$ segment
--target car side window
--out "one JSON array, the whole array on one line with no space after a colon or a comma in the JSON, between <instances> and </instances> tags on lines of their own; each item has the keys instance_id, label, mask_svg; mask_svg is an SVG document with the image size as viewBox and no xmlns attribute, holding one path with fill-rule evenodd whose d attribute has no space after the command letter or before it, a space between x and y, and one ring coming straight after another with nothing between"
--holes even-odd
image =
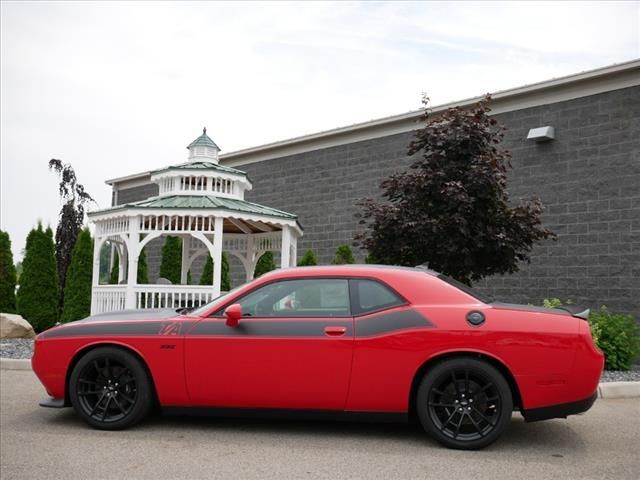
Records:
<instances>
[{"instance_id":1,"label":"car side window","mask_svg":"<svg viewBox=\"0 0 640 480\"><path fill-rule=\"evenodd\" d=\"M242 306L243 316L252 317L346 317L351 315L348 279L301 279L276 282L264 286L248 294L237 302Z\"/></svg>"},{"instance_id":2,"label":"car side window","mask_svg":"<svg viewBox=\"0 0 640 480\"><path fill-rule=\"evenodd\" d=\"M355 297L354 314L364 314L392 307L406 304L406 301L387 286L377 281L366 279L353 280L352 288L355 288Z\"/></svg>"}]
</instances>

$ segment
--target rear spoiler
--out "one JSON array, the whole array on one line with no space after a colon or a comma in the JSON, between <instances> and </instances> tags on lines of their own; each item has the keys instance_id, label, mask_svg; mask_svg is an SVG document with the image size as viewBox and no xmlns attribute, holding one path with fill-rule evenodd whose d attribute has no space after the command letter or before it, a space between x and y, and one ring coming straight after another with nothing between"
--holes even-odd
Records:
<instances>
[{"instance_id":1,"label":"rear spoiler","mask_svg":"<svg viewBox=\"0 0 640 480\"><path fill-rule=\"evenodd\" d=\"M585 309L580 307L569 305L564 305L555 307L554 308L558 309L563 310L571 314L572 316L580 318L584 320L588 320L590 309Z\"/></svg>"}]
</instances>

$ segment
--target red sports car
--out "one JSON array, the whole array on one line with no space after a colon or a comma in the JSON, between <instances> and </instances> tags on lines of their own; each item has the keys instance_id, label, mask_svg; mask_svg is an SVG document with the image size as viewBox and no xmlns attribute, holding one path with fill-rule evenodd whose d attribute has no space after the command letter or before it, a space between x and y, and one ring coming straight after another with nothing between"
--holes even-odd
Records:
<instances>
[{"instance_id":1,"label":"red sports car","mask_svg":"<svg viewBox=\"0 0 640 480\"><path fill-rule=\"evenodd\" d=\"M32 367L51 397L40 405L52 407L72 406L90 426L110 430L130 427L144 418L154 404L175 412L294 414L318 418L364 416L388 420L417 418L429 435L448 447L473 450L490 444L506 429L515 408L529 421L563 417L588 410L594 402L604 358L592 341L586 311L551 309L494 302L446 276L425 269L373 266L332 266L279 270L265 275L195 310L142 310L98 315L47 330L36 337Z\"/></svg>"}]
</instances>

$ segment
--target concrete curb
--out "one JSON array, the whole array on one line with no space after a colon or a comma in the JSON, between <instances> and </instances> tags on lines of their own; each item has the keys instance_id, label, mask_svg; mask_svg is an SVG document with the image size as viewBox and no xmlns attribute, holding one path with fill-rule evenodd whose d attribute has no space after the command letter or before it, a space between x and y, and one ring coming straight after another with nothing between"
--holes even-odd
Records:
<instances>
[{"instance_id":1,"label":"concrete curb","mask_svg":"<svg viewBox=\"0 0 640 480\"><path fill-rule=\"evenodd\" d=\"M631 381L621 382L604 382L599 384L598 389L598 397L607 399L626 398L640 398L640 382ZM31 370L31 359L18 359L0 358L0 370Z\"/></svg>"},{"instance_id":2,"label":"concrete curb","mask_svg":"<svg viewBox=\"0 0 640 480\"><path fill-rule=\"evenodd\" d=\"M619 382L608 382L600 383L598 389L598 396L605 399L626 398L633 398L640 397L640 382L630 381L621 381Z\"/></svg>"},{"instance_id":3,"label":"concrete curb","mask_svg":"<svg viewBox=\"0 0 640 480\"><path fill-rule=\"evenodd\" d=\"M20 359L0 358L0 370L31 370L31 359Z\"/></svg>"}]
</instances>

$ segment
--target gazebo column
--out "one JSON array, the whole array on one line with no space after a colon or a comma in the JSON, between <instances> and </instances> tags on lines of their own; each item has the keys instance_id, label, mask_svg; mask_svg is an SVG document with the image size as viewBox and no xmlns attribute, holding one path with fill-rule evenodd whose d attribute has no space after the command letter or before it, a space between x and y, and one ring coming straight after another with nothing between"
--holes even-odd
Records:
<instances>
[{"instance_id":1,"label":"gazebo column","mask_svg":"<svg viewBox=\"0 0 640 480\"><path fill-rule=\"evenodd\" d=\"M290 228L287 224L282 227L281 250L281 268L289 268L291 265L291 237L292 237Z\"/></svg>"},{"instance_id":2,"label":"gazebo column","mask_svg":"<svg viewBox=\"0 0 640 480\"><path fill-rule=\"evenodd\" d=\"M188 271L190 267L189 258L189 245L191 237L189 236L183 236L182 241L182 252L181 275L181 285L187 285Z\"/></svg>"},{"instance_id":3,"label":"gazebo column","mask_svg":"<svg viewBox=\"0 0 640 480\"><path fill-rule=\"evenodd\" d=\"M98 313L97 310L96 289L99 285L100 271L100 253L102 245L105 239L102 237L96 237L94 245L93 256L92 284L91 311L91 315Z\"/></svg>"},{"instance_id":4,"label":"gazebo column","mask_svg":"<svg viewBox=\"0 0 640 480\"><path fill-rule=\"evenodd\" d=\"M130 217L129 226L129 237L127 243L128 268L127 283L125 303L125 309L136 309L136 295L135 288L137 285L137 276L139 253L140 238L139 231L139 216Z\"/></svg>"},{"instance_id":5,"label":"gazebo column","mask_svg":"<svg viewBox=\"0 0 640 480\"><path fill-rule=\"evenodd\" d=\"M213 250L212 254L213 268L213 294L214 298L218 297L221 292L221 273L222 251L223 229L223 219L216 216L214 226Z\"/></svg>"},{"instance_id":6,"label":"gazebo column","mask_svg":"<svg viewBox=\"0 0 640 480\"><path fill-rule=\"evenodd\" d=\"M290 262L290 266L293 267L297 266L297 236L292 234L291 239L291 245L290 249L291 253Z\"/></svg>"}]
</instances>

